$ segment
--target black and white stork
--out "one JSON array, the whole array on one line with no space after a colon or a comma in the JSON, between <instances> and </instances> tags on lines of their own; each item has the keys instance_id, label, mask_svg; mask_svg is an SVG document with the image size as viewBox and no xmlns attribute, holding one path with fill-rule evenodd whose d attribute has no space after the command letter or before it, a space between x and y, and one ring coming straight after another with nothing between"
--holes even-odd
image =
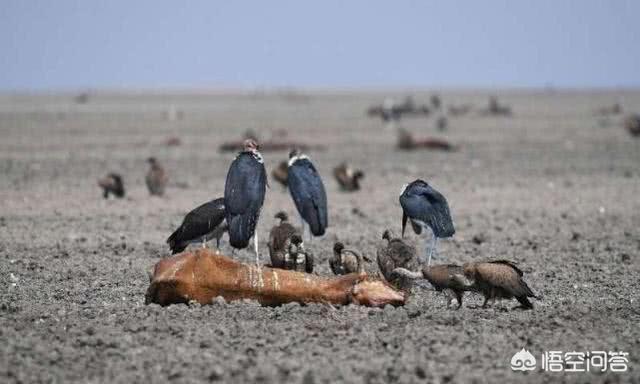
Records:
<instances>
[{"instance_id":1,"label":"black and white stork","mask_svg":"<svg viewBox=\"0 0 640 384\"><path fill-rule=\"evenodd\" d=\"M225 184L224 198L230 245L238 250L248 247L249 241L253 236L256 258L256 264L259 265L258 238L256 231L261 209L264 202L267 180L263 159L258 149L258 145L254 139L246 139L244 143L244 148L230 165Z\"/></svg>"},{"instance_id":2,"label":"black and white stork","mask_svg":"<svg viewBox=\"0 0 640 384\"><path fill-rule=\"evenodd\" d=\"M224 198L218 198L201 205L189 212L184 218L182 223L170 236L167 241L173 254L181 252L191 243L202 242L203 249L206 246L206 241L216 238L216 247L220 248L220 240L222 236L227 230L227 225L225 222L225 211Z\"/></svg>"},{"instance_id":3,"label":"black and white stork","mask_svg":"<svg viewBox=\"0 0 640 384\"><path fill-rule=\"evenodd\" d=\"M423 180L417 179L403 188L399 198L403 210L402 227L402 237L404 235L407 219L409 219L416 234L421 234L424 228L428 228L432 233L431 243L427 243L426 250L428 257L428 261L427 265L430 265L432 254L436 252L437 242L438 238L444 238L451 237L455 232L447 201L444 196L433 188Z\"/></svg>"},{"instance_id":4,"label":"black and white stork","mask_svg":"<svg viewBox=\"0 0 640 384\"><path fill-rule=\"evenodd\" d=\"M328 225L327 200L325 189L321 177L308 157L297 150L292 150L289 156L287 184L291 195L302 221L303 235L306 230L305 221L308 226L312 235L317 236L323 236Z\"/></svg>"}]
</instances>

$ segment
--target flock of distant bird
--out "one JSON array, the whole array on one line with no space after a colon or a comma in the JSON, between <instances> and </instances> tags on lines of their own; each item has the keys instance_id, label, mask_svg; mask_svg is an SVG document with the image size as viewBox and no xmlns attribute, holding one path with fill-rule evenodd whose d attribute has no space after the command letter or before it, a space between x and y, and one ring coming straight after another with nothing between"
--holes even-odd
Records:
<instances>
[{"instance_id":1,"label":"flock of distant bird","mask_svg":"<svg viewBox=\"0 0 640 384\"><path fill-rule=\"evenodd\" d=\"M387 243L377 249L377 263L381 274L385 280L399 289L410 290L415 279L422 278L428 280L435 289L455 298L461 307L463 292L468 291L481 292L485 297L484 307L490 299L515 297L524 308L533 308L527 297L536 297L522 278L523 273L514 263L502 260L466 264L462 266L451 264L431 266L431 259L436 256L438 239L454 236L455 230L448 203L444 196L423 180L418 179L403 187L399 199L402 210L402 237L397 237L389 230L385 230L382 237ZM256 263L260 268L257 227L265 197L267 177L263 159L256 140L246 139L242 150L231 163L227 174L223 196L201 205L187 214L180 225L166 240L174 254L184 251L191 243L201 243L204 248L209 240L216 239L217 248L225 231L234 250L247 248L253 238ZM270 230L268 246L272 267L311 273L314 269L314 255L305 245L303 239L324 235L328 224L327 196L322 179L309 157L297 150L292 150L288 161L274 169L272 176L288 188L301 221L301 231L290 223L286 212L278 212L275 217L280 221ZM335 275L364 272L364 262L372 262L367 257L337 241L328 265ZM151 195L163 195L167 182L167 174L155 158L149 158L150 169L145 179ZM334 175L344 190L357 190L364 173L342 164L334 169ZM403 239L408 221L416 234L431 233L431 240L427 242L423 260L414 247ZM125 195L121 176L113 173L98 181L106 198L111 193L118 197Z\"/></svg>"}]
</instances>

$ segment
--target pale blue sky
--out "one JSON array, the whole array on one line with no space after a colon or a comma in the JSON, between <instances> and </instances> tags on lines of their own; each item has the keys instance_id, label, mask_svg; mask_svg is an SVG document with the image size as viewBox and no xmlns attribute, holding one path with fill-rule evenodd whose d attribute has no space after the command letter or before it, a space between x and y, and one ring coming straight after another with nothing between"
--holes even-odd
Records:
<instances>
[{"instance_id":1,"label":"pale blue sky","mask_svg":"<svg viewBox=\"0 0 640 384\"><path fill-rule=\"evenodd\" d=\"M415 86L437 87L446 86L479 87L527 86L592 87L640 86L640 1L370 1L241 1L142 1L0 0L0 90L40 90L102 88L182 88L310 86L314 87Z\"/></svg>"}]
</instances>

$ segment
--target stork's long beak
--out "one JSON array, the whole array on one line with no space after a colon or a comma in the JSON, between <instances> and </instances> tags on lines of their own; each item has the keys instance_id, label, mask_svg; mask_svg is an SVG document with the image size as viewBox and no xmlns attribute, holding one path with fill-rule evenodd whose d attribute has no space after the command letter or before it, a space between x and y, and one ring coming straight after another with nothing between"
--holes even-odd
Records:
<instances>
[{"instance_id":1,"label":"stork's long beak","mask_svg":"<svg viewBox=\"0 0 640 384\"><path fill-rule=\"evenodd\" d=\"M405 212L403 210L402 227L402 237L404 237L404 234L407 221L408 218Z\"/></svg>"}]
</instances>

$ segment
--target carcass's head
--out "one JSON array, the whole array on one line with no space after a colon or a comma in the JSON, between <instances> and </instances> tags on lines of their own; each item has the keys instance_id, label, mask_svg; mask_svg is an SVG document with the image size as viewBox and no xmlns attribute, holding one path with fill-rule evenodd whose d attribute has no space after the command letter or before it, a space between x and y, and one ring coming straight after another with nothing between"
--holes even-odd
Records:
<instances>
[{"instance_id":1,"label":"carcass's head","mask_svg":"<svg viewBox=\"0 0 640 384\"><path fill-rule=\"evenodd\" d=\"M381 280L373 280L365 279L354 285L351 294L351 302L361 305L372 307L383 307L388 304L395 306L399 306L404 304L406 299L404 293L400 292Z\"/></svg>"}]
</instances>

